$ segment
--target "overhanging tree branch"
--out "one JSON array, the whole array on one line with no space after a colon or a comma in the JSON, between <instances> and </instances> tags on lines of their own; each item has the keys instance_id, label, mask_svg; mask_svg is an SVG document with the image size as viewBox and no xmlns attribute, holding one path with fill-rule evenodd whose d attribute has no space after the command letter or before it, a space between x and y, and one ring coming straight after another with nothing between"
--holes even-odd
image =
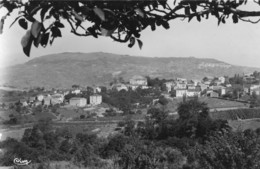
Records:
<instances>
[{"instance_id":1,"label":"overhanging tree branch","mask_svg":"<svg viewBox=\"0 0 260 169\"><path fill-rule=\"evenodd\" d=\"M60 29L65 26L60 22L63 20L67 22L71 28L73 34L77 36L87 36L91 35L96 38L99 36L105 36L109 37L115 41L122 43L130 42L129 47L132 47L136 39L141 48L142 44L140 39L141 33L145 29L150 27L152 31L161 26L169 30L171 20L179 19L183 20L187 18L189 21L195 18L199 22L203 19L208 19L210 15L217 18L219 24L225 24L226 20L230 15L234 23L238 23L238 20L251 23L258 23L260 19L253 21L252 18L260 17L260 11L259 0L253 3L259 7L259 11L242 10L241 7L246 5L247 0L215 0L203 0L199 1L191 0L178 0L174 4L169 0L130 0L112 1L108 0L100 1L78 0L66 0L60 1L56 0L29 0L25 3L19 0L14 0L10 1L6 0L0 0L0 8L6 8L8 12L7 16L2 17L0 24L0 32L2 32L5 20L14 10L19 9L20 13L17 19L20 27L28 29L28 23L31 23L32 25L30 30L31 34L27 34L24 39L29 42L39 42L42 46L46 46L48 43L49 36L53 39L49 42L52 43L55 38L61 37L61 33ZM42 23L49 19L54 19L54 24L50 26L45 30ZM30 43L24 43L23 48L29 49ZM77 29L79 26L85 33L81 33ZM36 20L37 16L41 16L41 22ZM29 56L30 52L26 51L27 55ZM123 35L127 32L127 36Z\"/></svg>"}]
</instances>

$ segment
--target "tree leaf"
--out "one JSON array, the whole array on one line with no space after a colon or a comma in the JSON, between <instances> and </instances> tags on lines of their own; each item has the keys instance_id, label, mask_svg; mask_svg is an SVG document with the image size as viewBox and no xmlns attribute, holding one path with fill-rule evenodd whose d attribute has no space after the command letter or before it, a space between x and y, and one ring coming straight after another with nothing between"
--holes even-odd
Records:
<instances>
[{"instance_id":1,"label":"tree leaf","mask_svg":"<svg viewBox=\"0 0 260 169\"><path fill-rule=\"evenodd\" d=\"M135 10L136 14L137 14L143 18L144 18L145 15L143 11L139 8L138 8L136 9Z\"/></svg>"},{"instance_id":2,"label":"tree leaf","mask_svg":"<svg viewBox=\"0 0 260 169\"><path fill-rule=\"evenodd\" d=\"M130 47L130 48L134 46L135 42L135 38L133 37L131 37L130 40L130 44L127 46Z\"/></svg>"},{"instance_id":3,"label":"tree leaf","mask_svg":"<svg viewBox=\"0 0 260 169\"><path fill-rule=\"evenodd\" d=\"M220 25L221 21L221 16L218 20L218 27Z\"/></svg>"},{"instance_id":4,"label":"tree leaf","mask_svg":"<svg viewBox=\"0 0 260 169\"><path fill-rule=\"evenodd\" d=\"M187 7L185 7L185 15L190 15L190 9L187 5Z\"/></svg>"},{"instance_id":5,"label":"tree leaf","mask_svg":"<svg viewBox=\"0 0 260 169\"><path fill-rule=\"evenodd\" d=\"M57 37L62 37L62 36L61 32L59 28L54 26L54 27L51 28L52 34L52 36L56 38Z\"/></svg>"},{"instance_id":6,"label":"tree leaf","mask_svg":"<svg viewBox=\"0 0 260 169\"><path fill-rule=\"evenodd\" d=\"M206 13L206 19L210 18L209 17L209 13Z\"/></svg>"},{"instance_id":7,"label":"tree leaf","mask_svg":"<svg viewBox=\"0 0 260 169\"><path fill-rule=\"evenodd\" d=\"M133 32L133 33L136 38L140 38L141 35L140 34L138 31L137 31Z\"/></svg>"},{"instance_id":8,"label":"tree leaf","mask_svg":"<svg viewBox=\"0 0 260 169\"><path fill-rule=\"evenodd\" d=\"M218 19L220 17L218 11L216 11L215 14L215 15Z\"/></svg>"},{"instance_id":9,"label":"tree leaf","mask_svg":"<svg viewBox=\"0 0 260 169\"><path fill-rule=\"evenodd\" d=\"M141 40L137 39L138 45L140 49L142 49L143 43Z\"/></svg>"},{"instance_id":10,"label":"tree leaf","mask_svg":"<svg viewBox=\"0 0 260 169\"><path fill-rule=\"evenodd\" d=\"M164 0L159 0L158 3L164 7L162 8L166 8L166 2L168 1Z\"/></svg>"},{"instance_id":11,"label":"tree leaf","mask_svg":"<svg viewBox=\"0 0 260 169\"><path fill-rule=\"evenodd\" d=\"M200 15L197 15L197 19L200 23L201 19Z\"/></svg>"},{"instance_id":12,"label":"tree leaf","mask_svg":"<svg viewBox=\"0 0 260 169\"><path fill-rule=\"evenodd\" d=\"M157 1L154 1L152 4L152 5L154 9L158 8L158 4Z\"/></svg>"},{"instance_id":13,"label":"tree leaf","mask_svg":"<svg viewBox=\"0 0 260 169\"><path fill-rule=\"evenodd\" d=\"M28 26L28 25L27 21L23 18L18 21L18 22L21 27L26 30L27 30Z\"/></svg>"},{"instance_id":14,"label":"tree leaf","mask_svg":"<svg viewBox=\"0 0 260 169\"><path fill-rule=\"evenodd\" d=\"M190 15L188 21L189 23L191 20L194 16L195 15Z\"/></svg>"},{"instance_id":15,"label":"tree leaf","mask_svg":"<svg viewBox=\"0 0 260 169\"><path fill-rule=\"evenodd\" d=\"M0 34L2 34L3 30L4 22L6 18L6 15L2 17L0 21Z\"/></svg>"},{"instance_id":16,"label":"tree leaf","mask_svg":"<svg viewBox=\"0 0 260 169\"><path fill-rule=\"evenodd\" d=\"M76 25L76 29L81 25L82 21L78 20L77 20L76 24L74 25Z\"/></svg>"},{"instance_id":17,"label":"tree leaf","mask_svg":"<svg viewBox=\"0 0 260 169\"><path fill-rule=\"evenodd\" d=\"M36 20L34 17L30 16L24 16L27 20L31 22L35 22Z\"/></svg>"},{"instance_id":18,"label":"tree leaf","mask_svg":"<svg viewBox=\"0 0 260 169\"><path fill-rule=\"evenodd\" d=\"M28 43L30 38L31 38L32 34L31 36L31 32L29 29L23 37L22 36L21 43L22 47L26 47Z\"/></svg>"},{"instance_id":19,"label":"tree leaf","mask_svg":"<svg viewBox=\"0 0 260 169\"><path fill-rule=\"evenodd\" d=\"M152 31L156 30L156 28L155 24L156 20L151 18L148 20L150 27L151 25L151 29Z\"/></svg>"},{"instance_id":20,"label":"tree leaf","mask_svg":"<svg viewBox=\"0 0 260 169\"><path fill-rule=\"evenodd\" d=\"M155 23L151 23L150 26L151 26L151 30L153 31L157 30L156 29Z\"/></svg>"},{"instance_id":21,"label":"tree leaf","mask_svg":"<svg viewBox=\"0 0 260 169\"><path fill-rule=\"evenodd\" d=\"M41 40L44 35L43 33L40 33L36 39L34 39L34 46L38 48L39 44L40 44Z\"/></svg>"},{"instance_id":22,"label":"tree leaf","mask_svg":"<svg viewBox=\"0 0 260 169\"><path fill-rule=\"evenodd\" d=\"M194 12L196 12L197 7L196 2L197 1L191 1L190 4L191 10Z\"/></svg>"},{"instance_id":23,"label":"tree leaf","mask_svg":"<svg viewBox=\"0 0 260 169\"><path fill-rule=\"evenodd\" d=\"M98 17L103 21L105 21L105 14L102 9L95 7L93 10Z\"/></svg>"},{"instance_id":24,"label":"tree leaf","mask_svg":"<svg viewBox=\"0 0 260 169\"><path fill-rule=\"evenodd\" d=\"M30 57L30 53L31 47L33 40L33 38L31 38L27 46L23 48L24 53L29 57Z\"/></svg>"},{"instance_id":25,"label":"tree leaf","mask_svg":"<svg viewBox=\"0 0 260 169\"><path fill-rule=\"evenodd\" d=\"M41 46L46 47L47 44L49 39L49 34L51 33L47 32L49 33L45 33L41 39L41 43L40 41L41 45Z\"/></svg>"},{"instance_id":26,"label":"tree leaf","mask_svg":"<svg viewBox=\"0 0 260 169\"><path fill-rule=\"evenodd\" d=\"M5 19L1 19L0 22L0 34L4 33L3 32L4 20Z\"/></svg>"},{"instance_id":27,"label":"tree leaf","mask_svg":"<svg viewBox=\"0 0 260 169\"><path fill-rule=\"evenodd\" d=\"M226 24L224 23L226 23L225 18L223 15L222 19L222 23Z\"/></svg>"},{"instance_id":28,"label":"tree leaf","mask_svg":"<svg viewBox=\"0 0 260 169\"><path fill-rule=\"evenodd\" d=\"M54 23L55 26L60 28L64 28L64 26L61 22L57 21Z\"/></svg>"},{"instance_id":29,"label":"tree leaf","mask_svg":"<svg viewBox=\"0 0 260 169\"><path fill-rule=\"evenodd\" d=\"M52 37L51 41L50 39L50 45L52 45L54 41L55 37Z\"/></svg>"},{"instance_id":30,"label":"tree leaf","mask_svg":"<svg viewBox=\"0 0 260 169\"><path fill-rule=\"evenodd\" d=\"M82 6L80 9L80 11L83 13L81 14L88 15L92 12L91 8L90 8L86 6Z\"/></svg>"},{"instance_id":31,"label":"tree leaf","mask_svg":"<svg viewBox=\"0 0 260 169\"><path fill-rule=\"evenodd\" d=\"M167 21L163 20L162 21L162 25L165 29L169 29L170 27L169 23Z\"/></svg>"},{"instance_id":32,"label":"tree leaf","mask_svg":"<svg viewBox=\"0 0 260 169\"><path fill-rule=\"evenodd\" d=\"M31 28L31 32L34 37L37 38L39 33L40 33L41 30L43 26L42 23L41 23L36 20L35 20L32 25Z\"/></svg>"},{"instance_id":33,"label":"tree leaf","mask_svg":"<svg viewBox=\"0 0 260 169\"><path fill-rule=\"evenodd\" d=\"M95 28L91 27L90 26L87 30L90 34L96 38L98 38L98 36L95 30Z\"/></svg>"},{"instance_id":34,"label":"tree leaf","mask_svg":"<svg viewBox=\"0 0 260 169\"><path fill-rule=\"evenodd\" d=\"M156 21L156 25L159 26L161 26L162 23L161 22L162 20L161 19L157 19Z\"/></svg>"},{"instance_id":35,"label":"tree leaf","mask_svg":"<svg viewBox=\"0 0 260 169\"><path fill-rule=\"evenodd\" d=\"M33 35L31 34L31 30L28 30L24 36L23 36L21 40L21 44L23 48L24 53L29 57L30 55L31 46L33 41Z\"/></svg>"},{"instance_id":36,"label":"tree leaf","mask_svg":"<svg viewBox=\"0 0 260 169\"><path fill-rule=\"evenodd\" d=\"M17 17L12 23L9 28L11 28L14 23L21 17L24 15L20 15L22 16Z\"/></svg>"},{"instance_id":37,"label":"tree leaf","mask_svg":"<svg viewBox=\"0 0 260 169\"><path fill-rule=\"evenodd\" d=\"M116 29L117 28L110 30L106 29L101 27L101 32L102 36L109 36L113 34L113 33Z\"/></svg>"},{"instance_id":38,"label":"tree leaf","mask_svg":"<svg viewBox=\"0 0 260 169\"><path fill-rule=\"evenodd\" d=\"M76 19L76 20L83 21L84 21L84 18L77 13L78 12L72 11L73 14Z\"/></svg>"},{"instance_id":39,"label":"tree leaf","mask_svg":"<svg viewBox=\"0 0 260 169\"><path fill-rule=\"evenodd\" d=\"M238 23L238 18L237 14L234 14L232 15L233 23Z\"/></svg>"},{"instance_id":40,"label":"tree leaf","mask_svg":"<svg viewBox=\"0 0 260 169\"><path fill-rule=\"evenodd\" d=\"M41 21L43 21L46 13L48 11L49 7L50 6L47 6L43 7L40 13L41 19Z\"/></svg>"}]
</instances>

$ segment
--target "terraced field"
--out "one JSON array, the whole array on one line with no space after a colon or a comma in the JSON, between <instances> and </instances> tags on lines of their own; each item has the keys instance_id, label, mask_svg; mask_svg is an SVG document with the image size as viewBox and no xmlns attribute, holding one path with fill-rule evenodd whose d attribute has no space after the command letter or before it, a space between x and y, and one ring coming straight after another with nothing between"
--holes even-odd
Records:
<instances>
[{"instance_id":1,"label":"terraced field","mask_svg":"<svg viewBox=\"0 0 260 169\"><path fill-rule=\"evenodd\" d=\"M199 100L201 102L205 102L211 110L212 109L216 109L233 108L241 108L248 107L249 105L239 102L229 100L225 100L216 98L204 97L200 97ZM167 106L167 109L174 112L177 111L178 104L184 100L181 98L174 98L172 102L171 100Z\"/></svg>"},{"instance_id":2,"label":"terraced field","mask_svg":"<svg viewBox=\"0 0 260 169\"><path fill-rule=\"evenodd\" d=\"M237 131L238 130L243 131L247 129L250 129L255 130L259 128L260 128L260 119L248 119L246 120L233 120L228 122L230 126L231 126L233 130Z\"/></svg>"},{"instance_id":3,"label":"terraced field","mask_svg":"<svg viewBox=\"0 0 260 169\"><path fill-rule=\"evenodd\" d=\"M247 119L260 118L260 109L252 109L249 108L245 109L241 109L231 110L221 111L211 112L210 115L213 119L217 119L230 120L240 120Z\"/></svg>"}]
</instances>

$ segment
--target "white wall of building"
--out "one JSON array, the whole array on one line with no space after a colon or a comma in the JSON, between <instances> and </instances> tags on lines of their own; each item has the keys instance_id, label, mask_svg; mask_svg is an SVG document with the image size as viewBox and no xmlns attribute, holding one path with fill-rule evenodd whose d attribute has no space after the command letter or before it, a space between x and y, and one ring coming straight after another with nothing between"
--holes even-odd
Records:
<instances>
[{"instance_id":1,"label":"white wall of building","mask_svg":"<svg viewBox=\"0 0 260 169\"><path fill-rule=\"evenodd\" d=\"M90 96L90 104L93 105L98 105L102 103L102 96L100 95L94 95Z\"/></svg>"},{"instance_id":2,"label":"white wall of building","mask_svg":"<svg viewBox=\"0 0 260 169\"><path fill-rule=\"evenodd\" d=\"M83 107L86 106L87 102L87 99L85 98L71 98L69 102L70 105L73 106Z\"/></svg>"}]
</instances>

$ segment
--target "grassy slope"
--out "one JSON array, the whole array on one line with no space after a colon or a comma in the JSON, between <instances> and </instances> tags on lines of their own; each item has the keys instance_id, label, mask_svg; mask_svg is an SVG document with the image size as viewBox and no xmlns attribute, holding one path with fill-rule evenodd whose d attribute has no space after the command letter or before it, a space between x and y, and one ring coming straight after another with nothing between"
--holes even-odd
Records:
<instances>
[{"instance_id":1,"label":"grassy slope","mask_svg":"<svg viewBox=\"0 0 260 169\"><path fill-rule=\"evenodd\" d=\"M70 87L74 84L87 85L101 85L105 84L107 85L112 81L114 76L120 76L127 80L134 75L138 74L142 75L170 79L178 77L182 77L196 79L200 79L206 76L218 76L229 75L233 76L235 73L250 72L257 69L252 68L233 66L226 68L220 66L212 67L203 67L199 68L199 65L203 63L212 63L218 65L228 65L228 64L212 59L201 59L189 57L190 58L161 58L141 57L137 57L122 55L118 55L99 52L101 53L65 53L49 55L36 58L24 64L11 67L4 72L0 72L0 78L5 80L3 81L8 84L20 87L38 86L53 87Z\"/></svg>"}]
</instances>

